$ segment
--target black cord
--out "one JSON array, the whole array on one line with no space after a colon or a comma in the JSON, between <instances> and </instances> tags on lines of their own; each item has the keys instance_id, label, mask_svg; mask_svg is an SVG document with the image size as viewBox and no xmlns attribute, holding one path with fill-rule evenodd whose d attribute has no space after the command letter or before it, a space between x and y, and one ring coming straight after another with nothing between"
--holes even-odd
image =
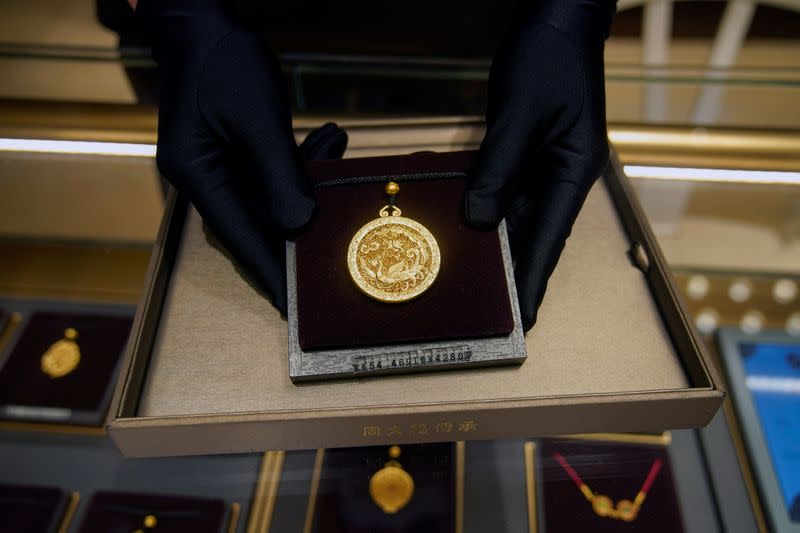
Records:
<instances>
[{"instance_id":1,"label":"black cord","mask_svg":"<svg viewBox=\"0 0 800 533\"><path fill-rule=\"evenodd\" d=\"M400 182L419 181L442 179L463 178L467 176L467 172L455 171L449 172L434 172L403 174L375 176L364 176L336 178L320 181L313 186L317 188L332 186L346 185L392 181Z\"/></svg>"}]
</instances>

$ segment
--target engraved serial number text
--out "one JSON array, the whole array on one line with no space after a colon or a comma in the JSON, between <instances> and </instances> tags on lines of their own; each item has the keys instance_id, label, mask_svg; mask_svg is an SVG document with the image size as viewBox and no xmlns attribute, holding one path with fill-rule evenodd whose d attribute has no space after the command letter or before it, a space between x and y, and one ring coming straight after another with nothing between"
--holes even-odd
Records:
<instances>
[{"instance_id":1,"label":"engraved serial number text","mask_svg":"<svg viewBox=\"0 0 800 533\"><path fill-rule=\"evenodd\" d=\"M387 371L421 367L428 367L469 362L472 358L472 352L468 345L421 350L415 350L377 355L365 356L355 356L351 357L353 373Z\"/></svg>"}]
</instances>

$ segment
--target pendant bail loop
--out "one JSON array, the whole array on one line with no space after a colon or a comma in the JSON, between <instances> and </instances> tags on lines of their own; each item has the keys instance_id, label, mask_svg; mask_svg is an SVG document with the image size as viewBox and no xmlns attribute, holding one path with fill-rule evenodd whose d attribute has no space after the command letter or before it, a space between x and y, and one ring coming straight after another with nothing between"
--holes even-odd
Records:
<instances>
[{"instance_id":1,"label":"pendant bail loop","mask_svg":"<svg viewBox=\"0 0 800 533\"><path fill-rule=\"evenodd\" d=\"M399 207L392 205L385 205L379 212L379 215L381 218L390 216L395 217L401 216L402 212Z\"/></svg>"}]
</instances>

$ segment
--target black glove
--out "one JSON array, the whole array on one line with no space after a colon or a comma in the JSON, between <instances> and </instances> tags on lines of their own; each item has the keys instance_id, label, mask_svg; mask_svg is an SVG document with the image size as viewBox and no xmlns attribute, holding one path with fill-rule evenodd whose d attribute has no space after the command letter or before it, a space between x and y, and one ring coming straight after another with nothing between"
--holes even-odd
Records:
<instances>
[{"instance_id":1,"label":"black glove","mask_svg":"<svg viewBox=\"0 0 800 533\"><path fill-rule=\"evenodd\" d=\"M310 183L302 169L301 156L292 133L290 110L277 61L256 34L236 26L222 11L219 2L212 0L139 0L136 15L152 39L154 59L158 62L161 79L157 163L164 176L178 188L186 192L209 228L282 313L286 313L285 240L307 224L315 211L315 202ZM346 146L346 135L332 124L310 135L302 150L305 158L340 157Z\"/></svg>"},{"instance_id":2,"label":"black glove","mask_svg":"<svg viewBox=\"0 0 800 533\"><path fill-rule=\"evenodd\" d=\"M608 160L605 108L603 51L616 3L612 0L546 0L519 14L494 59L489 77L489 99L486 118L487 129L465 199L465 217L476 227L494 227L505 217L508 224L523 326L526 330L532 327L545 292L548 279L555 267L573 224L589 190Z\"/></svg>"}]
</instances>

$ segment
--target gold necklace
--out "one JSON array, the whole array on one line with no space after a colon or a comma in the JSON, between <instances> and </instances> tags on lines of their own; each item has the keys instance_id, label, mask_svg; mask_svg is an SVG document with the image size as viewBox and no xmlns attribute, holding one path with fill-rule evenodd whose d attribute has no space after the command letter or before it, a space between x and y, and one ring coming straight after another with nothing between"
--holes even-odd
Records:
<instances>
[{"instance_id":1,"label":"gold necklace","mask_svg":"<svg viewBox=\"0 0 800 533\"><path fill-rule=\"evenodd\" d=\"M659 458L655 459L649 471L641 488L633 501L622 499L615 506L612 499L606 495L596 494L586 485L577 473L560 453L554 451L552 455L577 486L586 499L590 502L595 513L600 516L631 522L636 519L649 490L661 468L663 461Z\"/></svg>"},{"instance_id":2,"label":"gold necklace","mask_svg":"<svg viewBox=\"0 0 800 533\"><path fill-rule=\"evenodd\" d=\"M440 269L441 259L438 243L426 227L412 219L401 216L401 211L395 204L400 188L396 182L388 182L385 187L389 203L379 211L379 217L367 223L356 232L348 247L347 262L350 275L357 287L367 295L377 300L390 303L404 302L414 298L428 290L435 280Z\"/></svg>"},{"instance_id":3,"label":"gold necklace","mask_svg":"<svg viewBox=\"0 0 800 533\"><path fill-rule=\"evenodd\" d=\"M390 447L388 452L390 459L383 467L370 478L369 490L372 501L387 514L395 514L409 503L413 495L415 486L413 479L397 460L401 453L401 448L395 445Z\"/></svg>"},{"instance_id":4,"label":"gold necklace","mask_svg":"<svg viewBox=\"0 0 800 533\"><path fill-rule=\"evenodd\" d=\"M75 370L79 363L81 358L81 353L77 343L78 333L74 328L67 328L64 332L64 338L52 344L41 358L41 368L42 372L54 379L66 376Z\"/></svg>"}]
</instances>

